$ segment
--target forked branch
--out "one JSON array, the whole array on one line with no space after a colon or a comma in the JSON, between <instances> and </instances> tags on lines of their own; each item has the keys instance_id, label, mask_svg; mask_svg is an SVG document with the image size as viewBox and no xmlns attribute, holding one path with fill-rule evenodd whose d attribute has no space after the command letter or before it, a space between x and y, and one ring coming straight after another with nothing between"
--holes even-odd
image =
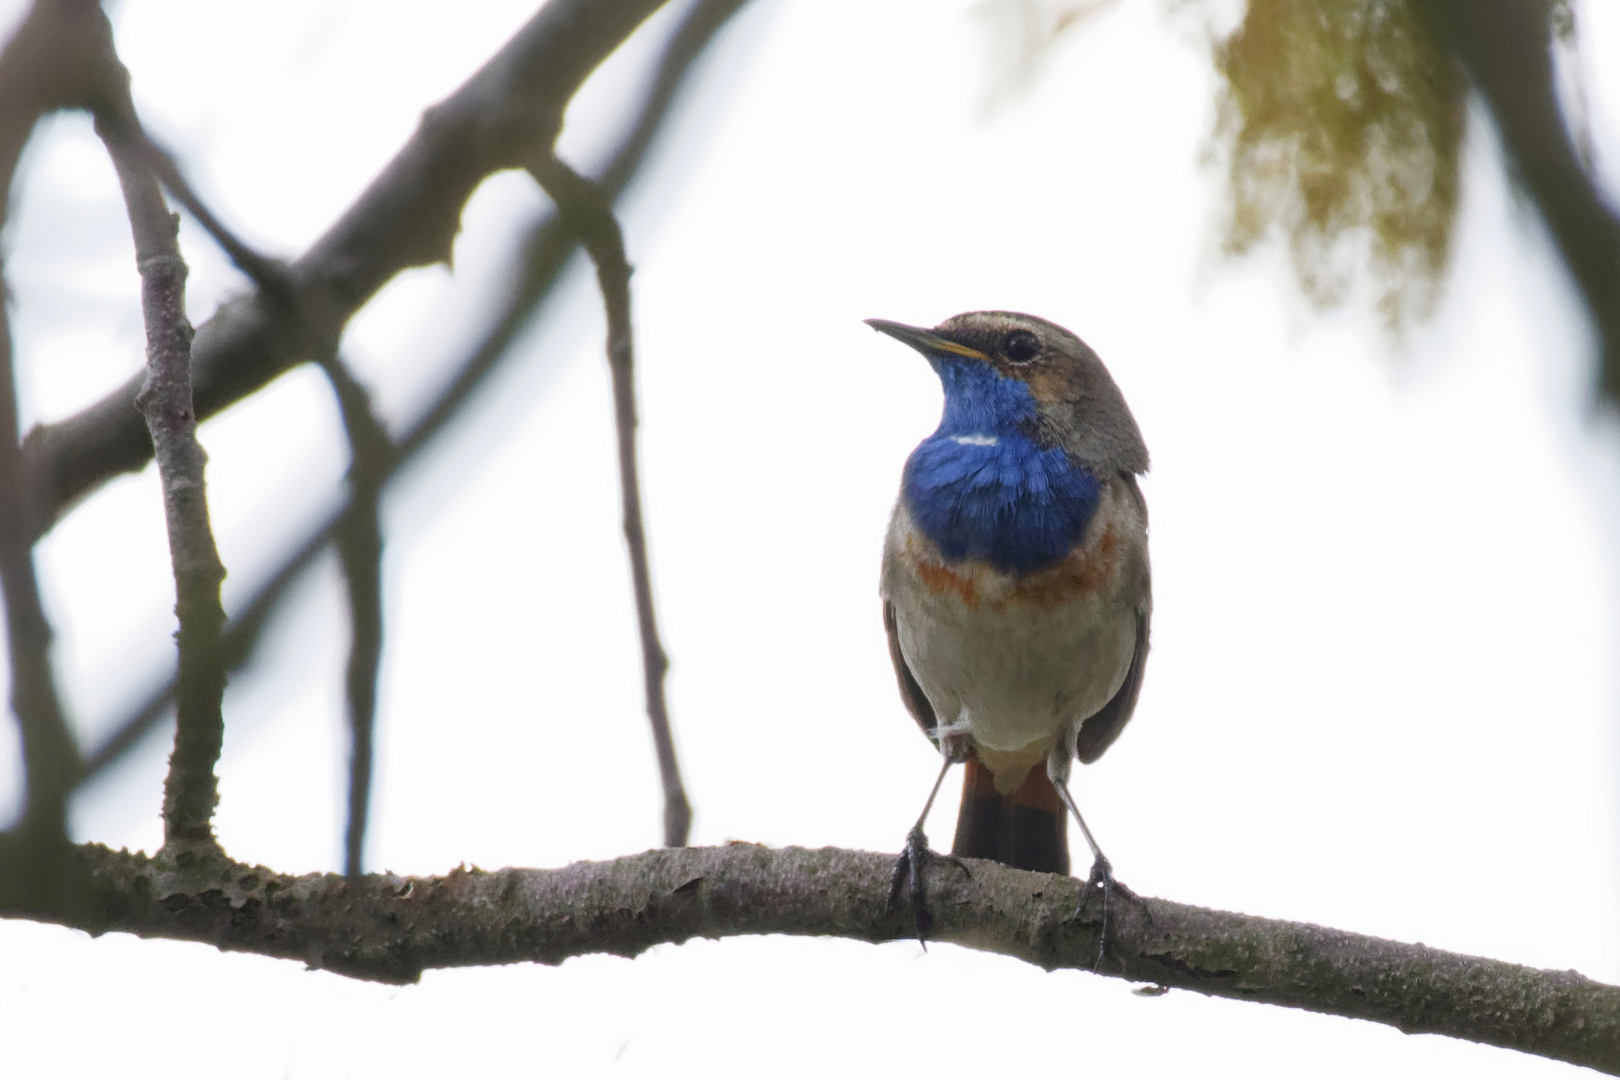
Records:
<instances>
[{"instance_id":1,"label":"forked branch","mask_svg":"<svg viewBox=\"0 0 1620 1080\"><path fill-rule=\"evenodd\" d=\"M437 397L400 434L383 483L391 482L403 466L428 449L500 366L514 355L513 346L557 284L575 243L572 235L555 217L548 217L532 225L506 279L512 284L487 327L452 369ZM699 0L684 18L664 49L632 126L602 174L599 185L616 198L638 173L697 62L746 0ZM246 663L276 607L344 527L347 515L362 511L352 492L342 505L289 548L281 565L248 597L225 633L227 666L233 670ZM164 720L175 689L172 673L144 699L134 704L103 742L88 752L75 781L82 786L104 775Z\"/></svg>"},{"instance_id":2,"label":"forked branch","mask_svg":"<svg viewBox=\"0 0 1620 1080\"><path fill-rule=\"evenodd\" d=\"M293 366L329 353L349 318L402 269L447 260L465 202L486 177L503 169L519 168L554 145L569 100L593 70L659 6L664 0L550 0L499 52L447 99L425 112L420 129L323 237L284 270L296 297L293 307L262 293L230 301L199 328L193 356L194 400L204 418L252 393ZM133 379L79 414L34 428L24 440L24 473L32 501L29 518L36 530L46 530L67 507L118 473L140 468L151 456L151 444L132 405L141 381ZM135 148L150 166L152 155L145 143Z\"/></svg>"}]
</instances>

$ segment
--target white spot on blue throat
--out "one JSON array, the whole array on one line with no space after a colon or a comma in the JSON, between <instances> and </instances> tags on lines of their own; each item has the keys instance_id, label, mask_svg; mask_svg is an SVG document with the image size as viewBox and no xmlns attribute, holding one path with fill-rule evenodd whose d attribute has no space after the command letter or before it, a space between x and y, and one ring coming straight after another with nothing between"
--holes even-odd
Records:
<instances>
[{"instance_id":1,"label":"white spot on blue throat","mask_svg":"<svg viewBox=\"0 0 1620 1080\"><path fill-rule=\"evenodd\" d=\"M949 560L974 559L1014 574L1036 572L1060 563L1081 539L1100 502L1103 482L1058 446L1038 442L1030 429L1039 407L1027 383L998 372L983 362L945 356L930 356L946 395L940 427L914 451L906 463L902 494L917 526Z\"/></svg>"}]
</instances>

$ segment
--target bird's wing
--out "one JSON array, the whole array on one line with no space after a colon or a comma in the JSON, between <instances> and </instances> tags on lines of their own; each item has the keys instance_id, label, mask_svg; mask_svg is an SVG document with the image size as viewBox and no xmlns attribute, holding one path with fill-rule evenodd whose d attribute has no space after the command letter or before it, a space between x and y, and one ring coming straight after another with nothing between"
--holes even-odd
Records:
<instances>
[{"instance_id":1,"label":"bird's wing","mask_svg":"<svg viewBox=\"0 0 1620 1080\"><path fill-rule=\"evenodd\" d=\"M886 599L883 603L883 621L888 641L889 649L901 696L908 710L929 737L933 739L937 720L934 710L905 660L899 642L897 616L894 604Z\"/></svg>"},{"instance_id":2,"label":"bird's wing","mask_svg":"<svg viewBox=\"0 0 1620 1080\"><path fill-rule=\"evenodd\" d=\"M1117 738L1134 711L1139 695L1149 643L1150 611L1138 610L1134 653L1124 680L1116 694L1095 714L1084 721L1079 730L1076 747L1076 755L1082 763L1089 764L1097 760Z\"/></svg>"},{"instance_id":3,"label":"bird's wing","mask_svg":"<svg viewBox=\"0 0 1620 1080\"><path fill-rule=\"evenodd\" d=\"M1145 551L1141 568L1141 592L1136 613L1136 631L1133 655L1124 680L1113 698L1101 709L1083 722L1077 737L1076 754L1082 763L1089 764L1097 760L1117 738L1133 714L1140 692L1146 656L1148 651L1151 616L1151 596ZM1147 507L1136 477L1128 472L1117 478L1133 501L1145 527L1147 520Z\"/></svg>"}]
</instances>

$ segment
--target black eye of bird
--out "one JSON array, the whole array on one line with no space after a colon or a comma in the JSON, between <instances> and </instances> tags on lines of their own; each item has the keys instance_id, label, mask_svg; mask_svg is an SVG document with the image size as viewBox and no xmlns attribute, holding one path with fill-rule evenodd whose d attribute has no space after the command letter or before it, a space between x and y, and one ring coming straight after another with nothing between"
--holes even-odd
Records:
<instances>
[{"instance_id":1,"label":"black eye of bird","mask_svg":"<svg viewBox=\"0 0 1620 1080\"><path fill-rule=\"evenodd\" d=\"M1022 363L1033 359L1039 351L1039 339L1031 332L1022 328L1008 332L1003 343L1003 351L1010 360Z\"/></svg>"}]
</instances>

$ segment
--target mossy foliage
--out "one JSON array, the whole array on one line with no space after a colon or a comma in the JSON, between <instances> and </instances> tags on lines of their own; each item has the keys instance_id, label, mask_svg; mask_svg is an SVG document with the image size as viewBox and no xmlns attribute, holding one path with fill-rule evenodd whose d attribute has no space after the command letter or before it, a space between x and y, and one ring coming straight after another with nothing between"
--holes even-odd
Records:
<instances>
[{"instance_id":1,"label":"mossy foliage","mask_svg":"<svg viewBox=\"0 0 1620 1080\"><path fill-rule=\"evenodd\" d=\"M1345 301L1360 276L1369 275L1380 292L1378 307L1392 331L1433 310L1450 252L1459 194L1459 159L1465 120L1466 78L1405 0L1251 0L1240 28L1216 47L1215 64L1225 83L1218 104L1213 150L1228 168L1228 197L1222 240L1228 254L1239 255L1271 236L1285 237L1301 288L1312 304L1322 309Z\"/></svg>"}]
</instances>

